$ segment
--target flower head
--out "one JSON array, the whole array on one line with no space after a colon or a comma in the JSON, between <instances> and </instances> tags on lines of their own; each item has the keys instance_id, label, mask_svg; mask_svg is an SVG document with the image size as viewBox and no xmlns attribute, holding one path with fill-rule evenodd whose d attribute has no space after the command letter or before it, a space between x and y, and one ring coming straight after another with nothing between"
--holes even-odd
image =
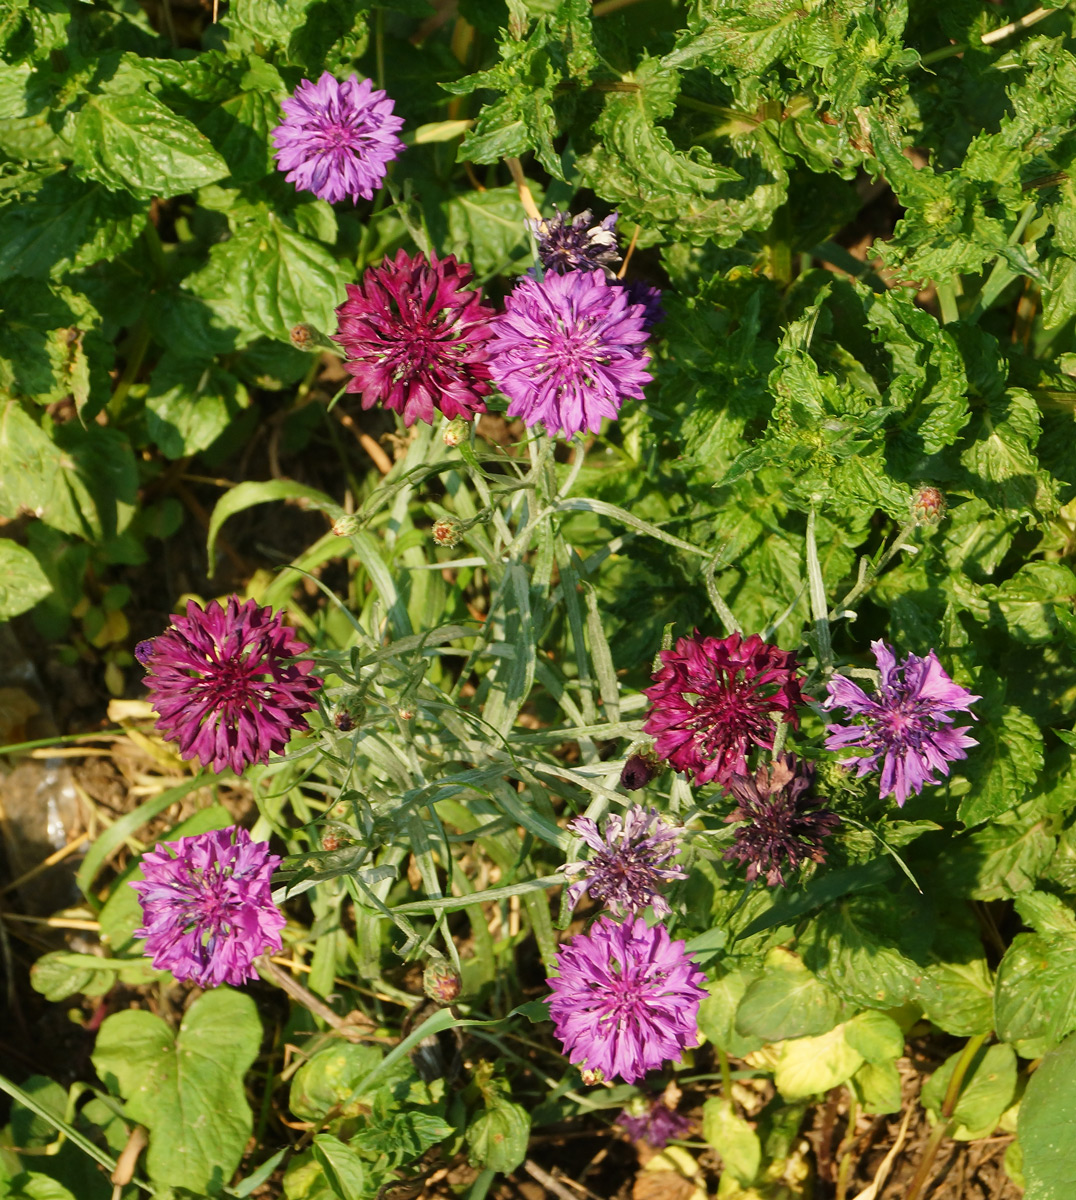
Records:
<instances>
[{"instance_id":1,"label":"flower head","mask_svg":"<svg viewBox=\"0 0 1076 1200\"><path fill-rule=\"evenodd\" d=\"M822 807L822 801L807 797L815 776L811 764L797 764L795 757L781 755L770 766L760 765L755 776L733 775L726 786L739 804L725 820L729 822L745 822L736 831L734 844L725 852L724 858L747 864L746 879L752 881L762 875L770 887L785 884L784 870L794 871L805 858L820 863L826 858L821 839L832 834L840 824L839 816Z\"/></svg>"},{"instance_id":2,"label":"flower head","mask_svg":"<svg viewBox=\"0 0 1076 1200\"><path fill-rule=\"evenodd\" d=\"M130 884L139 894L144 923L134 936L146 938L146 951L157 969L170 970L177 979L190 979L203 988L226 983L237 986L258 976L252 964L265 950L281 950L281 932L287 920L272 902L270 876L280 857L269 853L268 843L252 841L248 832L240 827L188 836L171 843L162 843L143 856L141 863L144 879Z\"/></svg>"},{"instance_id":3,"label":"flower head","mask_svg":"<svg viewBox=\"0 0 1076 1200\"><path fill-rule=\"evenodd\" d=\"M286 172L286 180L332 204L349 196L355 204L360 197L369 200L380 186L388 165L405 147L395 135L405 122L393 114L394 102L381 90L374 89L369 78L360 83L356 74L341 82L326 71L316 83L306 80L300 82L293 96L281 102L286 119L272 131L278 168Z\"/></svg>"},{"instance_id":4,"label":"flower head","mask_svg":"<svg viewBox=\"0 0 1076 1200\"><path fill-rule=\"evenodd\" d=\"M634 280L630 282L620 282L619 285L624 291L629 304L642 306L642 318L647 331L664 318L665 313L661 302L662 298L661 290L640 280Z\"/></svg>"},{"instance_id":5,"label":"flower head","mask_svg":"<svg viewBox=\"0 0 1076 1200\"><path fill-rule=\"evenodd\" d=\"M494 323L494 337L489 346L492 378L509 399L508 416L520 416L527 425L543 422L549 434L570 437L586 428L597 433L603 417L615 418L625 398L643 398L643 386L653 378L647 370L646 331L641 305L631 305L624 288L609 283L601 270L577 270L563 274L549 273L540 281L524 275L507 298L505 311Z\"/></svg>"},{"instance_id":6,"label":"flower head","mask_svg":"<svg viewBox=\"0 0 1076 1200\"><path fill-rule=\"evenodd\" d=\"M582 816L567 824L594 852L587 860L568 863L563 868L564 874L583 876L569 887L566 898L573 908L586 892L617 915L637 913L650 904L658 917L669 914L670 909L660 890L668 881L687 877L680 868L661 866L678 853L678 830L664 823L656 810L634 806L623 816L614 813L608 817L601 832L594 820Z\"/></svg>"},{"instance_id":7,"label":"flower head","mask_svg":"<svg viewBox=\"0 0 1076 1200\"><path fill-rule=\"evenodd\" d=\"M633 1112L626 1108L618 1115L616 1123L622 1127L632 1141L644 1140L653 1148L659 1150L664 1148L669 1140L683 1137L690 1129L692 1122L672 1108L661 1098L652 1102L642 1101L639 1112Z\"/></svg>"},{"instance_id":8,"label":"flower head","mask_svg":"<svg viewBox=\"0 0 1076 1200\"><path fill-rule=\"evenodd\" d=\"M307 728L304 714L315 708L320 681L310 674L314 663L308 659L292 660L309 650L269 607L261 607L252 599L242 603L233 595L224 607L214 600L204 610L189 600L185 616L173 615L170 627L149 642L149 649L140 660L147 669L145 683L158 718L155 726L167 740L178 743L181 755L219 772L229 765L239 775L249 763L267 763L270 753L284 751L293 732Z\"/></svg>"},{"instance_id":9,"label":"flower head","mask_svg":"<svg viewBox=\"0 0 1076 1200\"><path fill-rule=\"evenodd\" d=\"M795 727L798 721L795 709L802 702L795 656L765 642L756 634L744 640L738 632L722 639L704 637L696 630L693 636L678 639L675 649L659 652L662 663L645 693L653 704L643 728L655 737L655 751L681 772L693 776L698 786L715 780L725 786L733 774L747 774L746 756L752 744L772 748L776 728L772 715L775 711Z\"/></svg>"},{"instance_id":10,"label":"flower head","mask_svg":"<svg viewBox=\"0 0 1076 1200\"><path fill-rule=\"evenodd\" d=\"M651 748L647 747L631 753L626 760L621 772L620 785L628 791L638 790L650 783L660 769L660 761Z\"/></svg>"},{"instance_id":11,"label":"flower head","mask_svg":"<svg viewBox=\"0 0 1076 1200\"><path fill-rule=\"evenodd\" d=\"M933 650L924 658L909 653L899 666L892 650L879 640L870 644L881 676L876 696L872 698L850 679L836 675L827 685L828 695L823 705L826 710L843 709L853 718L862 718L861 724L828 724L825 746L832 751L857 746L867 751L863 756L844 760L861 777L876 769L881 757L880 796L895 794L898 805L902 807L911 793L919 794L924 784L940 784L936 772L948 777L950 762L966 758L966 749L978 743L966 735L970 726L954 727L950 710L967 711L980 697L954 683L941 666Z\"/></svg>"},{"instance_id":12,"label":"flower head","mask_svg":"<svg viewBox=\"0 0 1076 1200\"><path fill-rule=\"evenodd\" d=\"M575 216L556 210L552 218L528 219L525 223L535 236L539 261L546 270L562 273L570 270L599 268L609 273L607 269L620 261L616 231L618 213L614 212L599 222L595 222L592 211L588 209Z\"/></svg>"},{"instance_id":13,"label":"flower head","mask_svg":"<svg viewBox=\"0 0 1076 1200\"><path fill-rule=\"evenodd\" d=\"M353 377L346 390L361 394L364 410L380 403L402 415L407 426L420 419L432 424L435 408L451 419L486 412L482 397L490 392L487 339L491 338L493 309L482 304L480 291L471 289L472 268L451 256L426 258L422 253L411 258L401 249L394 259L366 271L360 285L347 285L348 299L336 309L340 321L336 338L346 352L345 367Z\"/></svg>"},{"instance_id":14,"label":"flower head","mask_svg":"<svg viewBox=\"0 0 1076 1200\"><path fill-rule=\"evenodd\" d=\"M649 927L641 917L620 924L604 916L587 933L577 935L557 953L558 977L548 980L554 992L549 1004L556 1035L571 1061L608 1079L618 1077L630 1083L671 1059L679 1059L684 1049L696 1044L698 1005L705 995L704 976L686 952L684 941L672 941L663 925Z\"/></svg>"}]
</instances>

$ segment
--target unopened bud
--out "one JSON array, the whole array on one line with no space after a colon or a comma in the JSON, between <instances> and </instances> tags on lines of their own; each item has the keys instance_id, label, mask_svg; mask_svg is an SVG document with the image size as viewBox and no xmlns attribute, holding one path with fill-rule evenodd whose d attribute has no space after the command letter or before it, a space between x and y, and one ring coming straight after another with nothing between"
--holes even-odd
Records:
<instances>
[{"instance_id":1,"label":"unopened bud","mask_svg":"<svg viewBox=\"0 0 1076 1200\"><path fill-rule=\"evenodd\" d=\"M324 334L314 326L306 323L300 323L290 328L289 337L292 345L297 349L309 352L317 352L326 350L339 354L339 348Z\"/></svg>"},{"instance_id":2,"label":"unopened bud","mask_svg":"<svg viewBox=\"0 0 1076 1200\"><path fill-rule=\"evenodd\" d=\"M447 1005L456 1000L462 992L462 982L460 976L449 964L442 962L430 962L425 969L423 976L423 985L426 996L439 1003Z\"/></svg>"},{"instance_id":3,"label":"unopened bud","mask_svg":"<svg viewBox=\"0 0 1076 1200\"><path fill-rule=\"evenodd\" d=\"M643 750L630 755L626 761L622 770L620 780L621 786L630 791L637 790L649 784L658 772L660 763L656 756L650 751Z\"/></svg>"},{"instance_id":4,"label":"unopened bud","mask_svg":"<svg viewBox=\"0 0 1076 1200\"><path fill-rule=\"evenodd\" d=\"M400 720L404 722L409 722L414 719L416 714L413 708L404 706L399 708L397 712L397 715Z\"/></svg>"},{"instance_id":5,"label":"unopened bud","mask_svg":"<svg viewBox=\"0 0 1076 1200\"><path fill-rule=\"evenodd\" d=\"M470 423L462 418L457 417L446 426L443 432L443 443L449 447L456 447L463 443L469 437Z\"/></svg>"},{"instance_id":6,"label":"unopened bud","mask_svg":"<svg viewBox=\"0 0 1076 1200\"><path fill-rule=\"evenodd\" d=\"M339 848L340 844L340 839L338 835L331 831L327 831L322 836L322 846L323 850L331 852Z\"/></svg>"},{"instance_id":7,"label":"unopened bud","mask_svg":"<svg viewBox=\"0 0 1076 1200\"><path fill-rule=\"evenodd\" d=\"M361 522L359 516L348 514L342 514L333 521L332 528L333 533L337 536L350 536L358 532L361 527Z\"/></svg>"},{"instance_id":8,"label":"unopened bud","mask_svg":"<svg viewBox=\"0 0 1076 1200\"><path fill-rule=\"evenodd\" d=\"M451 548L459 544L461 537L461 526L456 520L442 519L435 522L432 529L432 536L437 545Z\"/></svg>"},{"instance_id":9,"label":"unopened bud","mask_svg":"<svg viewBox=\"0 0 1076 1200\"><path fill-rule=\"evenodd\" d=\"M155 639L151 638L137 643L133 651L135 659L143 666L146 666L153 652L153 644Z\"/></svg>"},{"instance_id":10,"label":"unopened bud","mask_svg":"<svg viewBox=\"0 0 1076 1200\"><path fill-rule=\"evenodd\" d=\"M947 506L945 495L937 488L930 485L919 488L913 497L911 508L911 514L918 524L933 526L939 524L945 514Z\"/></svg>"},{"instance_id":11,"label":"unopened bud","mask_svg":"<svg viewBox=\"0 0 1076 1200\"><path fill-rule=\"evenodd\" d=\"M604 1075L600 1069L591 1069L585 1068L580 1071L581 1078L583 1083L588 1086L593 1086L604 1082Z\"/></svg>"},{"instance_id":12,"label":"unopened bud","mask_svg":"<svg viewBox=\"0 0 1076 1200\"><path fill-rule=\"evenodd\" d=\"M346 733L352 731L366 716L366 706L360 698L358 692L350 692L339 702L337 711L333 719L335 727L340 731Z\"/></svg>"}]
</instances>

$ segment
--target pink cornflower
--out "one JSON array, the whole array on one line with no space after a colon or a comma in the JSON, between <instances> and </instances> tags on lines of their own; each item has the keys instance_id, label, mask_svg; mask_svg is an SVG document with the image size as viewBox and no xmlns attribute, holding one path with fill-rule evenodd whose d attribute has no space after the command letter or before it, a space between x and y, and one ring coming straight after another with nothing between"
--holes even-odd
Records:
<instances>
[{"instance_id":1,"label":"pink cornflower","mask_svg":"<svg viewBox=\"0 0 1076 1200\"><path fill-rule=\"evenodd\" d=\"M879 688L873 698L855 683L838 674L827 685L828 695L823 705L826 710L845 709L850 718L861 718L861 724L827 724L826 748L834 751L856 746L867 751L863 756L842 760L861 777L876 769L881 758L880 795L894 794L899 806L903 806L910 794L918 794L925 784L939 784L938 772L948 777L950 762L966 758L966 749L979 743L966 735L971 726L954 727L950 710L967 711L980 697L951 681L932 649L925 658L909 653L899 666L893 651L879 640L870 643L880 674Z\"/></svg>"},{"instance_id":2,"label":"pink cornflower","mask_svg":"<svg viewBox=\"0 0 1076 1200\"><path fill-rule=\"evenodd\" d=\"M704 976L686 952L684 941L672 941L663 925L648 926L642 917L619 924L603 916L584 934L577 935L556 954L558 976L549 980L553 993L549 1006L556 1034L571 1062L606 1079L620 1078L630 1083L696 1044L698 1006L705 995Z\"/></svg>"},{"instance_id":3,"label":"pink cornflower","mask_svg":"<svg viewBox=\"0 0 1076 1200\"><path fill-rule=\"evenodd\" d=\"M733 774L747 774L747 755L752 745L772 747L776 729L773 713L797 727L796 707L802 702L795 655L764 642L757 634L743 640L738 632L724 638L704 637L696 630L693 636L678 639L675 649L660 651L661 666L653 676L654 684L643 692L653 702L643 729L655 737L655 752L700 785L714 781L725 786Z\"/></svg>"},{"instance_id":4,"label":"pink cornflower","mask_svg":"<svg viewBox=\"0 0 1076 1200\"><path fill-rule=\"evenodd\" d=\"M191 600L184 615L173 615L169 629L136 647L136 655L147 671L145 683L158 718L156 726L166 740L178 743L180 754L218 772L229 766L238 775L251 763L267 763L270 753L284 751L293 733L306 728L305 714L317 706L316 695L322 683L311 675L313 661L299 657L309 650L269 607L261 607L252 599L242 603L233 595L224 607L214 600L204 610Z\"/></svg>"},{"instance_id":5,"label":"pink cornflower","mask_svg":"<svg viewBox=\"0 0 1076 1200\"><path fill-rule=\"evenodd\" d=\"M435 409L449 418L469 419L487 410L482 398L491 391L487 341L492 335L493 309L482 304L480 291L469 287L474 275L470 265L458 263L453 256L427 258L421 254L411 258L401 249L395 258L365 272L360 285L347 285L348 299L337 308L339 327L335 338L345 349L347 370L353 377L346 390L361 395L364 410L380 403L401 415L408 427L418 420L433 423Z\"/></svg>"},{"instance_id":6,"label":"pink cornflower","mask_svg":"<svg viewBox=\"0 0 1076 1200\"><path fill-rule=\"evenodd\" d=\"M268 843L252 841L248 832L240 827L219 831L212 831L161 844L144 855L141 862L144 880L130 883L139 894L144 924L134 935L146 938L146 951L157 969L170 971L178 979L190 980L204 988L226 983L237 986L258 976L253 961L266 951L282 949L281 931L287 920L272 902L270 876L281 858L269 853Z\"/></svg>"},{"instance_id":7,"label":"pink cornflower","mask_svg":"<svg viewBox=\"0 0 1076 1200\"><path fill-rule=\"evenodd\" d=\"M393 114L394 102L381 90L373 89L370 79L360 82L355 74L342 82L326 71L316 83L303 79L292 96L281 103L286 119L272 131L278 168L287 172L286 178L300 190L307 190L331 204L349 197L356 204L359 198L370 200L384 178L388 165L405 147L395 135L405 122Z\"/></svg>"}]
</instances>

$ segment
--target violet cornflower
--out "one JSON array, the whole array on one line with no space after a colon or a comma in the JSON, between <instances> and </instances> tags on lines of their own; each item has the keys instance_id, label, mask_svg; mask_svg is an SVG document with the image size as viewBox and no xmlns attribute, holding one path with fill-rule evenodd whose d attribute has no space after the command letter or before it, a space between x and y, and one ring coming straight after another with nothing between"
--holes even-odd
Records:
<instances>
[{"instance_id":1,"label":"violet cornflower","mask_svg":"<svg viewBox=\"0 0 1076 1200\"><path fill-rule=\"evenodd\" d=\"M626 1107L616 1119L616 1123L622 1127L633 1142L644 1140L654 1149L659 1150L664 1148L670 1139L682 1138L691 1128L691 1120L670 1107L662 1098L650 1102L642 1101L641 1111L635 1114Z\"/></svg>"},{"instance_id":2,"label":"violet cornflower","mask_svg":"<svg viewBox=\"0 0 1076 1200\"><path fill-rule=\"evenodd\" d=\"M705 995L704 976L687 953L683 940L672 941L663 925L648 926L642 917L619 924L607 916L601 918L584 934L577 935L555 956L559 976L551 979L550 1012L556 1035L570 1061L605 1079L620 1078L630 1083L696 1044L698 1006Z\"/></svg>"},{"instance_id":3,"label":"violet cornflower","mask_svg":"<svg viewBox=\"0 0 1076 1200\"><path fill-rule=\"evenodd\" d=\"M489 343L491 377L509 399L508 415L521 417L528 427L542 421L549 435L571 437L585 429L598 433L603 418L615 419L625 398L642 399L644 385L653 379L646 367L648 359L643 305L630 303L624 288L608 283L602 270L579 270L561 274L550 272L540 281L527 276L521 277L506 300L504 313L494 321L494 339Z\"/></svg>"},{"instance_id":4,"label":"violet cornflower","mask_svg":"<svg viewBox=\"0 0 1076 1200\"><path fill-rule=\"evenodd\" d=\"M675 649L660 651L661 666L653 676L654 684L643 692L653 702L643 729L655 737L655 752L700 785L714 781L725 786L733 774L747 774L746 756L752 745L771 748L776 734L775 711L794 727L799 723L795 709L802 702L795 655L763 641L757 634L743 640L738 632L724 638L704 637L696 630L692 636L678 639Z\"/></svg>"},{"instance_id":5,"label":"violet cornflower","mask_svg":"<svg viewBox=\"0 0 1076 1200\"><path fill-rule=\"evenodd\" d=\"M176 614L167 630L140 646L140 660L146 668L145 684L158 717L156 727L168 741L177 742L182 758L195 758L218 773L228 766L238 775L251 763L267 763L271 752L284 751L294 731L306 729L305 714L316 707L320 680L312 676L313 660L298 658L309 650L270 608L230 596L225 607L213 600L204 610L189 600L185 616Z\"/></svg>"},{"instance_id":6,"label":"violet cornflower","mask_svg":"<svg viewBox=\"0 0 1076 1200\"><path fill-rule=\"evenodd\" d=\"M621 260L615 231L619 213L615 211L599 222L595 221L592 211L587 209L573 217L558 210L549 218L526 219L525 224L535 236L539 261L546 270L560 273L578 269L601 269L610 277L610 268Z\"/></svg>"},{"instance_id":7,"label":"violet cornflower","mask_svg":"<svg viewBox=\"0 0 1076 1200\"><path fill-rule=\"evenodd\" d=\"M838 674L827 685L828 695L823 705L826 710L845 709L851 718L862 718L861 724L827 724L826 749L834 750L860 746L867 752L859 757L841 760L861 777L876 769L881 758L880 796L894 795L902 807L910 794L918 794L924 785L941 783L937 773L948 777L950 762L966 758L966 749L979 743L966 735L970 726L954 727L950 710L967 712L980 697L953 682L944 670L932 649L925 658L909 653L899 666L893 651L879 639L870 645L880 673L880 684L874 698L852 681Z\"/></svg>"},{"instance_id":8,"label":"violet cornflower","mask_svg":"<svg viewBox=\"0 0 1076 1200\"><path fill-rule=\"evenodd\" d=\"M661 866L678 853L678 830L666 824L655 810L634 806L623 815L615 813L606 818L602 831L592 818L580 817L568 822L568 828L582 839L595 852L587 860L568 863L562 868L565 874L583 876L567 889L567 902L573 908L586 893L617 915L634 914L651 905L657 917L668 915L671 910L660 889L669 881L685 878L687 873L676 867Z\"/></svg>"},{"instance_id":9,"label":"violet cornflower","mask_svg":"<svg viewBox=\"0 0 1076 1200\"><path fill-rule=\"evenodd\" d=\"M743 822L736 831L733 845L725 851L724 858L745 864L747 882L763 876L769 886L785 885L785 870L794 871L804 859L820 863L827 857L821 840L834 833L840 824L839 816L823 807L823 801L807 796L814 780L814 767L809 763L798 763L793 755L780 755L770 766L760 765L755 776L733 775L727 783L728 790L738 802L737 808L725 818L726 822Z\"/></svg>"},{"instance_id":10,"label":"violet cornflower","mask_svg":"<svg viewBox=\"0 0 1076 1200\"><path fill-rule=\"evenodd\" d=\"M162 843L144 855L140 863L145 879L130 884L139 894L144 924L134 935L146 938L146 951L157 969L170 971L178 979L190 980L205 988L227 983L236 986L258 975L252 963L267 950L280 951L285 918L272 901L270 877L280 858L270 853L268 843L254 842L243 828L231 828L181 838L175 842Z\"/></svg>"},{"instance_id":11,"label":"violet cornflower","mask_svg":"<svg viewBox=\"0 0 1076 1200\"><path fill-rule=\"evenodd\" d=\"M326 70L317 82L302 80L291 97L281 102L286 119L272 131L278 168L288 173L285 178L300 190L307 190L331 204L348 197L356 204L359 198L370 200L384 178L388 165L405 147L395 135L405 122L393 114L394 101L382 90L374 89L369 78L360 82L356 74L341 82Z\"/></svg>"},{"instance_id":12,"label":"violet cornflower","mask_svg":"<svg viewBox=\"0 0 1076 1200\"><path fill-rule=\"evenodd\" d=\"M662 303L662 294L661 290L640 280L619 281L619 285L624 291L629 304L642 306L642 318L647 331L664 318L665 313Z\"/></svg>"},{"instance_id":13,"label":"violet cornflower","mask_svg":"<svg viewBox=\"0 0 1076 1200\"><path fill-rule=\"evenodd\" d=\"M468 420L487 409L482 398L491 391L487 341L492 335L493 308L482 304L480 290L472 289L473 269L451 257L408 256L401 248L395 258L365 272L359 285L347 285L348 299L337 308L339 327L335 339L345 348L345 368L353 377L346 390L361 395L364 410L378 403L402 415L408 427L418 419L432 424L436 409L450 419L461 417Z\"/></svg>"}]
</instances>

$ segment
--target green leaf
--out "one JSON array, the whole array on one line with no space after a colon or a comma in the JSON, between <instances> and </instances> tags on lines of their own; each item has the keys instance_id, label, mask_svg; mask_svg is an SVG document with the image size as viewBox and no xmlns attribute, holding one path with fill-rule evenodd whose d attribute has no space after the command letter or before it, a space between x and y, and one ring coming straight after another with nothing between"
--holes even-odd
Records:
<instances>
[{"instance_id":1,"label":"green leaf","mask_svg":"<svg viewBox=\"0 0 1076 1200\"><path fill-rule=\"evenodd\" d=\"M248 508L259 504L288 499L304 502L304 505L332 513L339 512L339 508L330 497L314 489L290 480L271 480L267 481L252 481L236 485L223 495L215 507L210 522L207 537L207 556L211 564L214 560L215 544L221 527L228 518Z\"/></svg>"},{"instance_id":2,"label":"green leaf","mask_svg":"<svg viewBox=\"0 0 1076 1200\"><path fill-rule=\"evenodd\" d=\"M526 1156L531 1124L529 1112L520 1105L498 1096L487 1102L487 1107L471 1121L467 1128L468 1159L472 1165L504 1173L510 1173L523 1162Z\"/></svg>"},{"instance_id":3,"label":"green leaf","mask_svg":"<svg viewBox=\"0 0 1076 1200\"><path fill-rule=\"evenodd\" d=\"M1076 1028L1076 933L1055 934L1022 933L1016 936L998 966L994 1000L995 1026L999 1037L1008 1042L1033 1042L1047 1049L1056 1045Z\"/></svg>"},{"instance_id":4,"label":"green leaf","mask_svg":"<svg viewBox=\"0 0 1076 1200\"><path fill-rule=\"evenodd\" d=\"M879 1011L869 1010L859 1014L844 1025L845 1037L849 1045L870 1064L891 1063L904 1053L904 1034L897 1022L887 1015Z\"/></svg>"},{"instance_id":5,"label":"green leaf","mask_svg":"<svg viewBox=\"0 0 1076 1200\"><path fill-rule=\"evenodd\" d=\"M743 1117L734 1112L724 1098L715 1096L707 1099L703 1105L702 1128L703 1138L720 1154L725 1171L729 1172L741 1185L748 1188L757 1175L761 1164L762 1149L759 1136Z\"/></svg>"},{"instance_id":6,"label":"green leaf","mask_svg":"<svg viewBox=\"0 0 1076 1200\"><path fill-rule=\"evenodd\" d=\"M701 1002L698 1014L698 1026L707 1041L734 1057L740 1058L762 1046L762 1039L758 1037L744 1037L736 1031L736 1013L754 973L740 970L719 973L717 979L707 983L708 994Z\"/></svg>"},{"instance_id":7,"label":"green leaf","mask_svg":"<svg viewBox=\"0 0 1076 1200\"><path fill-rule=\"evenodd\" d=\"M114 95L91 95L76 120L74 135L74 166L84 177L94 179L115 191L127 191L139 199L169 198L228 176L228 165L192 123L177 115L143 88L139 92Z\"/></svg>"},{"instance_id":8,"label":"green leaf","mask_svg":"<svg viewBox=\"0 0 1076 1200\"><path fill-rule=\"evenodd\" d=\"M184 286L205 300L223 321L238 330L249 339L261 334L288 343L290 330L299 323L309 323L320 329L335 329L335 309L343 300L352 272L323 246L288 227L277 214L265 206L259 206L257 219L243 222L229 239L211 247L208 265L186 279Z\"/></svg>"},{"instance_id":9,"label":"green leaf","mask_svg":"<svg viewBox=\"0 0 1076 1200\"><path fill-rule=\"evenodd\" d=\"M32 278L58 277L69 271L86 268L103 259L115 259L135 241L147 219L147 207L130 198L111 193L98 183L84 184L66 173L58 173L49 177L33 195L22 197L0 211L0 272Z\"/></svg>"},{"instance_id":10,"label":"green leaf","mask_svg":"<svg viewBox=\"0 0 1076 1200\"><path fill-rule=\"evenodd\" d=\"M1027 714L1013 705L1005 705L998 711L991 712L982 707L975 713L981 718L973 729L979 746L969 749L969 762L962 768L971 781L971 789L960 801L958 816L969 828L1010 811L1022 800L1040 772L1043 763L1042 732L1036 722Z\"/></svg>"},{"instance_id":11,"label":"green leaf","mask_svg":"<svg viewBox=\"0 0 1076 1200\"><path fill-rule=\"evenodd\" d=\"M353 1116L372 1103L372 1093L354 1093L355 1087L380 1064L383 1055L378 1047L353 1044L339 1044L321 1050L301 1066L293 1078L289 1095L289 1108L300 1120L321 1121L331 1109L338 1108L342 1116Z\"/></svg>"},{"instance_id":12,"label":"green leaf","mask_svg":"<svg viewBox=\"0 0 1076 1200\"><path fill-rule=\"evenodd\" d=\"M1076 576L1070 568L1060 563L1036 561L1022 565L1012 578L997 586L984 586L982 595L1000 614L1000 621L1015 640L1025 644L1052 642L1058 635L1058 611L1070 612L1076 599Z\"/></svg>"},{"instance_id":13,"label":"green leaf","mask_svg":"<svg viewBox=\"0 0 1076 1200\"><path fill-rule=\"evenodd\" d=\"M1076 1190L1076 1141L1071 1134L1076 1124L1076 1036L1072 1036L1055 1050L1046 1055L1038 1068L1031 1076L1021 1104L1018 1123L1018 1139L1023 1152L1023 1171L1026 1181L1024 1200L1069 1200Z\"/></svg>"},{"instance_id":14,"label":"green leaf","mask_svg":"<svg viewBox=\"0 0 1076 1200\"><path fill-rule=\"evenodd\" d=\"M262 1038L256 1006L248 996L223 986L202 995L185 1013L177 1036L163 1020L145 1011L130 1010L114 1014L102 1023L92 1058L95 1068L112 1093L124 1097L127 1118L145 1125L151 1133L146 1167L151 1179L160 1184L186 1187L199 1193L219 1194L237 1168L253 1126L242 1079L256 1056Z\"/></svg>"},{"instance_id":15,"label":"green leaf","mask_svg":"<svg viewBox=\"0 0 1076 1200\"><path fill-rule=\"evenodd\" d=\"M826 1092L847 1082L864 1063L862 1056L849 1045L844 1035L844 1027L840 1025L818 1037L809 1037L781 1042L777 1047L774 1078L775 1085L783 1098L788 1101L803 1099Z\"/></svg>"},{"instance_id":16,"label":"green leaf","mask_svg":"<svg viewBox=\"0 0 1076 1200\"><path fill-rule=\"evenodd\" d=\"M902 1081L899 1069L893 1061L879 1063L865 1062L852 1077L851 1084L866 1113L877 1115L898 1112L903 1108Z\"/></svg>"},{"instance_id":17,"label":"green leaf","mask_svg":"<svg viewBox=\"0 0 1076 1200\"><path fill-rule=\"evenodd\" d=\"M1056 507L1055 486L1041 469L1034 453L1040 434L1040 416L1038 406L1028 393L1020 389L1012 389L998 396L992 397L975 412L964 439L968 447L962 451L960 460L967 472L968 484L975 494L987 501L995 508L1033 516L1049 515Z\"/></svg>"},{"instance_id":18,"label":"green leaf","mask_svg":"<svg viewBox=\"0 0 1076 1200\"><path fill-rule=\"evenodd\" d=\"M973 930L957 927L947 922L939 926L931 952L931 963L922 973L917 989L916 998L926 1018L950 1035L967 1037L993 1030L993 1008L994 982L978 936Z\"/></svg>"},{"instance_id":19,"label":"green leaf","mask_svg":"<svg viewBox=\"0 0 1076 1200\"><path fill-rule=\"evenodd\" d=\"M235 416L251 402L247 390L233 375L211 363L202 365L166 353L154 370L146 400L146 428L148 436L168 458L177 459L206 449L224 432Z\"/></svg>"},{"instance_id":20,"label":"green leaf","mask_svg":"<svg viewBox=\"0 0 1076 1200\"><path fill-rule=\"evenodd\" d=\"M839 1023L842 1006L840 1000L804 966L799 958L779 946L769 951L762 974L748 985L736 1013L735 1028L740 1035L768 1042L823 1033Z\"/></svg>"},{"instance_id":21,"label":"green leaf","mask_svg":"<svg viewBox=\"0 0 1076 1200\"><path fill-rule=\"evenodd\" d=\"M525 228L517 188L511 186L456 194L445 206L449 235L445 245L445 252L454 254L460 262L471 262L479 279L513 269L521 270L531 262L531 244ZM543 189L536 183L530 183L536 202L541 206Z\"/></svg>"},{"instance_id":22,"label":"green leaf","mask_svg":"<svg viewBox=\"0 0 1076 1200\"><path fill-rule=\"evenodd\" d=\"M1016 1088L1017 1072L1016 1054L1009 1045L995 1045L978 1050L965 1075L960 1094L952 1114L954 1125L951 1136L957 1140L974 1141L993 1133L1005 1111L1012 1103ZM934 1120L940 1120L942 1104L956 1065L962 1055L958 1052L947 1059L925 1084L921 1093L921 1103Z\"/></svg>"},{"instance_id":23,"label":"green leaf","mask_svg":"<svg viewBox=\"0 0 1076 1200\"><path fill-rule=\"evenodd\" d=\"M32 553L4 537L0 542L0 620L7 620L28 610L51 593L53 588Z\"/></svg>"}]
</instances>

